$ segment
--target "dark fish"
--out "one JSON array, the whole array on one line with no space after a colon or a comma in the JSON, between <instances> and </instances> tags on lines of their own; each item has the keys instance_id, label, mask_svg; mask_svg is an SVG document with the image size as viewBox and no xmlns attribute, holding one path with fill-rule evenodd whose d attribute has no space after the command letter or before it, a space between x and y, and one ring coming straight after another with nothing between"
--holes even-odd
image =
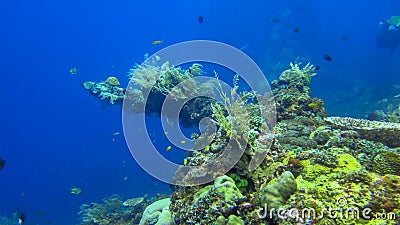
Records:
<instances>
[{"instance_id":1,"label":"dark fish","mask_svg":"<svg viewBox=\"0 0 400 225\"><path fill-rule=\"evenodd\" d=\"M314 70L316 71L320 69L320 66L318 65L316 65Z\"/></svg>"},{"instance_id":2,"label":"dark fish","mask_svg":"<svg viewBox=\"0 0 400 225\"><path fill-rule=\"evenodd\" d=\"M296 27L295 29L294 27L294 32L298 33L299 31L300 33L300 29Z\"/></svg>"},{"instance_id":3,"label":"dark fish","mask_svg":"<svg viewBox=\"0 0 400 225\"><path fill-rule=\"evenodd\" d=\"M341 39L344 41L348 41L349 39L349 37L347 36L341 36Z\"/></svg>"},{"instance_id":4,"label":"dark fish","mask_svg":"<svg viewBox=\"0 0 400 225\"><path fill-rule=\"evenodd\" d=\"M203 23L204 19L204 17L202 16L198 16L198 21L199 23Z\"/></svg>"},{"instance_id":5,"label":"dark fish","mask_svg":"<svg viewBox=\"0 0 400 225\"><path fill-rule=\"evenodd\" d=\"M329 55L327 54L322 57L327 61L332 61L333 58Z\"/></svg>"},{"instance_id":6,"label":"dark fish","mask_svg":"<svg viewBox=\"0 0 400 225\"><path fill-rule=\"evenodd\" d=\"M279 18L274 17L269 19L271 20L269 21L276 23L274 22L279 22L280 21Z\"/></svg>"},{"instance_id":7,"label":"dark fish","mask_svg":"<svg viewBox=\"0 0 400 225\"><path fill-rule=\"evenodd\" d=\"M0 158L0 170L2 170L4 168L5 164L6 161L4 159Z\"/></svg>"}]
</instances>

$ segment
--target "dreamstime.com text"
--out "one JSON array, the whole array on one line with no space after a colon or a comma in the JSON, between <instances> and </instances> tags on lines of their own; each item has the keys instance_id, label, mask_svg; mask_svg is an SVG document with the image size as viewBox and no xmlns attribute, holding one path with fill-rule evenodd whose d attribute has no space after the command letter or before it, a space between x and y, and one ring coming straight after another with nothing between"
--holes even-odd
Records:
<instances>
[{"instance_id":1,"label":"dreamstime.com text","mask_svg":"<svg viewBox=\"0 0 400 225\"><path fill-rule=\"evenodd\" d=\"M264 205L264 208L258 208L257 213L259 218L262 219L268 218L269 219L275 218L277 217L282 220L291 219L298 221L312 220L325 218L336 219L350 220L355 219L367 219L365 220L375 219L394 220L397 218L395 213L391 212L375 212L370 208L365 208L361 209L356 207L350 207L342 208L348 203L342 199L338 199L338 207L333 207L323 208L317 211L313 208L304 208L300 210L296 208L292 208L288 209L284 208L268 208L267 204Z\"/></svg>"}]
</instances>

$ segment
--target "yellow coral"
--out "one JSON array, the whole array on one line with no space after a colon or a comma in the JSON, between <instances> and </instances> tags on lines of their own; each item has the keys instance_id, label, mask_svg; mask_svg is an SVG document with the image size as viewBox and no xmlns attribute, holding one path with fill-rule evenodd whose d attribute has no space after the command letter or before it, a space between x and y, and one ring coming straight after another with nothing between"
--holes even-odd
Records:
<instances>
[{"instance_id":1,"label":"yellow coral","mask_svg":"<svg viewBox=\"0 0 400 225\"><path fill-rule=\"evenodd\" d=\"M361 168L361 166L359 162L354 157L349 154L339 154L337 159L338 161L338 165L340 168L334 170L337 171L356 171Z\"/></svg>"},{"instance_id":2,"label":"yellow coral","mask_svg":"<svg viewBox=\"0 0 400 225\"><path fill-rule=\"evenodd\" d=\"M107 78L105 82L106 83L112 86L119 86L120 84L119 80L115 77L111 76Z\"/></svg>"}]
</instances>

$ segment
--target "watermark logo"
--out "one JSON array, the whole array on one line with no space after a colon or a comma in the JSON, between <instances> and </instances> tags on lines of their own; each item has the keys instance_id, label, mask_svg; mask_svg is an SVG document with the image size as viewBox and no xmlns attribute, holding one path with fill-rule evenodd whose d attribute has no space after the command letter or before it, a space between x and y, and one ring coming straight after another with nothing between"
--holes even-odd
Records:
<instances>
[{"instance_id":1,"label":"watermark logo","mask_svg":"<svg viewBox=\"0 0 400 225\"><path fill-rule=\"evenodd\" d=\"M124 100L122 114L123 126L126 142L132 155L137 162L147 173L164 182L172 184L189 186L205 184L212 181L217 177L226 173L238 162L244 153L247 142L246 138L238 139L231 136L227 146L221 152L218 157L210 162L194 166L176 164L168 160L159 153L153 144L146 127L146 117L145 113L146 105L134 105ZM272 128L276 123L275 108L268 80L254 61L244 53L232 46L220 42L204 40L199 40L180 43L164 48L147 59L144 64L152 63L160 68L167 62L176 67L188 63L199 63L203 62L215 64L229 69L242 78L252 90L259 95L269 94L269 100L257 99L258 103L269 110L268 114L261 109L260 114L264 121L268 123L267 127ZM199 126L202 132L198 140L207 140L209 142L200 144L184 136L179 126L170 126L172 122L178 123L180 113L185 104L194 98L203 97L214 99L223 105L228 103L221 98L221 91L230 97L233 86L225 83L213 76L203 76L199 75L183 81L171 90L172 95L175 90L184 90L187 95L183 98L174 98L168 95L162 103L161 118L163 130L170 142L177 147L187 151L200 149L210 144L214 140L209 140L202 135L211 136L217 132L216 124L209 118L204 118L200 120ZM253 171L264 159L267 152L258 152L251 160L249 169ZM207 84L217 81L219 90L209 91ZM199 92L199 88L191 92L190 86L194 84L205 87L203 92ZM232 134L240 129L235 122L232 122ZM145 93L144 98L146 103L152 96ZM127 91L136 85L131 81L128 86ZM157 80L152 80L150 86L156 86ZM135 111L140 113L132 114L132 107L136 107ZM266 148L270 147L271 142L266 141ZM180 145L182 139L187 145ZM184 146L193 146L188 149ZM233 116L229 115L232 120L234 120ZM250 121L250 117L246 121Z\"/></svg>"},{"instance_id":2,"label":"watermark logo","mask_svg":"<svg viewBox=\"0 0 400 225\"><path fill-rule=\"evenodd\" d=\"M316 220L320 220L324 218L331 219L337 219L345 221L362 219L369 220L373 219L396 220L396 214L391 212L388 213L384 212L375 212L370 208L367 207L363 208L356 207L349 203L348 199L344 197L339 197L336 201L336 207L327 207L318 209L312 208L304 208L300 209L294 208L286 209L288 208L269 208L266 203L263 208L256 209L257 214L260 219L273 219L286 220L290 219L299 222L312 221Z\"/></svg>"}]
</instances>

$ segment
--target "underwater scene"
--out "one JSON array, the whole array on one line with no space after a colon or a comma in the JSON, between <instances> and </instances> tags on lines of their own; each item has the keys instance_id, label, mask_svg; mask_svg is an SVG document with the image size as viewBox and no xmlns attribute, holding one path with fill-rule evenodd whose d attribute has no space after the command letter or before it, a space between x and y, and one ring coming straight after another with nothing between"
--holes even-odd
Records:
<instances>
[{"instance_id":1,"label":"underwater scene","mask_svg":"<svg viewBox=\"0 0 400 225\"><path fill-rule=\"evenodd\" d=\"M400 224L400 1L392 0L351 1L293 0L243 0L197 1L72 0L10 1L5 0L0 3L0 63L2 107L0 121L0 225L203 225L313 225L317 224L392 225Z\"/></svg>"}]
</instances>

